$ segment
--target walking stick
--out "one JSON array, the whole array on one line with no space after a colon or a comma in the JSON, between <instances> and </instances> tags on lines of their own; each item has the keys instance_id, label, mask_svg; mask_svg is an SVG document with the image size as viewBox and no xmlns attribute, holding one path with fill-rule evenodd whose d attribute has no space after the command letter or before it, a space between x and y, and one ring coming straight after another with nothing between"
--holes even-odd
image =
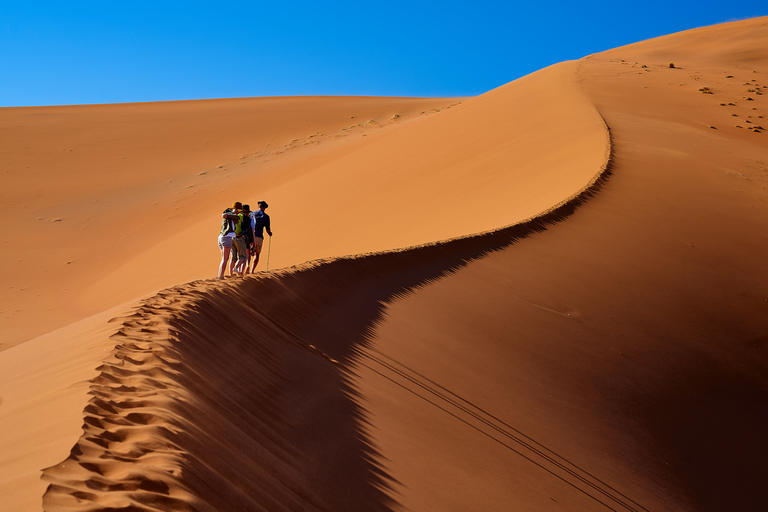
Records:
<instances>
[{"instance_id":1,"label":"walking stick","mask_svg":"<svg viewBox=\"0 0 768 512\"><path fill-rule=\"evenodd\" d=\"M266 271L268 274L269 270L269 259L271 251L271 240L272 238L271 235L269 239L268 254L266 266Z\"/></svg>"}]
</instances>

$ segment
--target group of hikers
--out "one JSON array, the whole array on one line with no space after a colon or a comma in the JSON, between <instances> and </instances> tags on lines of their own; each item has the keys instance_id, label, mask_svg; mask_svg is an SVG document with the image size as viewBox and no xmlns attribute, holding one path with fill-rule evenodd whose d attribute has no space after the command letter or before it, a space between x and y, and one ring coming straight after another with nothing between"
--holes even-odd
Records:
<instances>
[{"instance_id":1,"label":"group of hikers","mask_svg":"<svg viewBox=\"0 0 768 512\"><path fill-rule=\"evenodd\" d=\"M272 237L269 217L265 211L269 205L264 201L258 201L258 211L251 211L249 205L236 202L222 213L222 220L218 243L222 255L217 278L223 279L229 261L229 275L242 275L253 273L258 263L264 240L264 230Z\"/></svg>"}]
</instances>

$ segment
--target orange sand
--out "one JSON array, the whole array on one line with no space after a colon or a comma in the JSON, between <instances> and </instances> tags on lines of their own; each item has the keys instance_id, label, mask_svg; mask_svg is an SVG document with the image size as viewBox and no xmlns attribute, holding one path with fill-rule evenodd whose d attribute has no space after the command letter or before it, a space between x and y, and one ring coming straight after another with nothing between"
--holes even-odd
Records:
<instances>
[{"instance_id":1,"label":"orange sand","mask_svg":"<svg viewBox=\"0 0 768 512\"><path fill-rule=\"evenodd\" d=\"M768 84L768 17L670 35L547 68L473 99L289 98L0 110L4 244L0 381L0 498L12 510L83 510L575 510L690 511L757 510L762 508L768 419L768 272L764 263L768 247L768 148L763 87ZM217 283L215 238L220 210L236 199L253 203L268 199L275 232L268 273ZM9 248L30 232L51 242L43 259Z\"/></svg>"}]
</instances>

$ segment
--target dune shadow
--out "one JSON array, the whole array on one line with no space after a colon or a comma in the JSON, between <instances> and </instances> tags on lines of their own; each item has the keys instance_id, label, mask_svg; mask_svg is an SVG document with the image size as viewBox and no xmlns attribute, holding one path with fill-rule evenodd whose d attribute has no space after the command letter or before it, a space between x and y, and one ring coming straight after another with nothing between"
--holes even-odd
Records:
<instances>
[{"instance_id":1,"label":"dune shadow","mask_svg":"<svg viewBox=\"0 0 768 512\"><path fill-rule=\"evenodd\" d=\"M705 361L689 368L682 365L675 381L666 383L666 391L645 410L643 416L659 440L670 463L674 465L681 484L695 500L697 509L703 512L713 512L725 510L742 511L760 510L765 508L765 482L768 477L765 461L768 457L768 444L765 440L765 427L768 423L768 389L755 385L755 381L744 375L725 369L715 361Z\"/></svg>"}]
</instances>

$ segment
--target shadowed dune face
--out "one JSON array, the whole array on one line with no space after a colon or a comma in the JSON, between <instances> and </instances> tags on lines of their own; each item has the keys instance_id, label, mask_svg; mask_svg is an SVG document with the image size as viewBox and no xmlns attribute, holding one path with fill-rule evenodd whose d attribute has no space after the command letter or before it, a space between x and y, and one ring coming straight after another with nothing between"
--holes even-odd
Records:
<instances>
[{"instance_id":1,"label":"shadowed dune face","mask_svg":"<svg viewBox=\"0 0 768 512\"><path fill-rule=\"evenodd\" d=\"M630 395L635 407L641 407L636 418L660 445L663 457L699 510L752 510L763 506L762 485L767 476L762 462L768 454L761 432L767 424L768 384L766 377L766 351L761 341L768 330L768 291L763 256L768 248L768 148L762 126L768 107L760 91L768 79L768 59L763 49L768 42L768 23L762 18L678 34L593 56L584 62L585 89L612 129L616 140L616 178L611 185L625 184L634 193L620 207L633 212L638 222L631 226L632 261L640 262L644 271L623 286L637 296L631 303L637 317L621 330L634 333L637 348L656 338L655 350L642 349L644 365L655 370L643 378L644 385ZM642 287L640 277L653 279ZM676 68L668 68L669 61L674 60Z\"/></svg>"},{"instance_id":2,"label":"shadowed dune face","mask_svg":"<svg viewBox=\"0 0 768 512\"><path fill-rule=\"evenodd\" d=\"M268 320L288 314L293 322L301 322L307 310L296 306L295 293L309 292L318 299L326 298L317 287L287 287L285 279L294 283L297 276L289 275L284 279L259 279L224 287L199 282L169 290L147 301L123 322L113 339L119 344L91 386L92 399L87 409L83 435L67 461L45 471L45 480L52 482L44 499L45 510L353 510L387 510L391 500L379 489L385 487L381 473L375 466L376 453L358 431L361 411L346 395L351 392L345 374L335 365L305 348L293 332L295 324L274 324ZM273 300L262 305L253 300L255 293L269 293Z\"/></svg>"}]
</instances>

